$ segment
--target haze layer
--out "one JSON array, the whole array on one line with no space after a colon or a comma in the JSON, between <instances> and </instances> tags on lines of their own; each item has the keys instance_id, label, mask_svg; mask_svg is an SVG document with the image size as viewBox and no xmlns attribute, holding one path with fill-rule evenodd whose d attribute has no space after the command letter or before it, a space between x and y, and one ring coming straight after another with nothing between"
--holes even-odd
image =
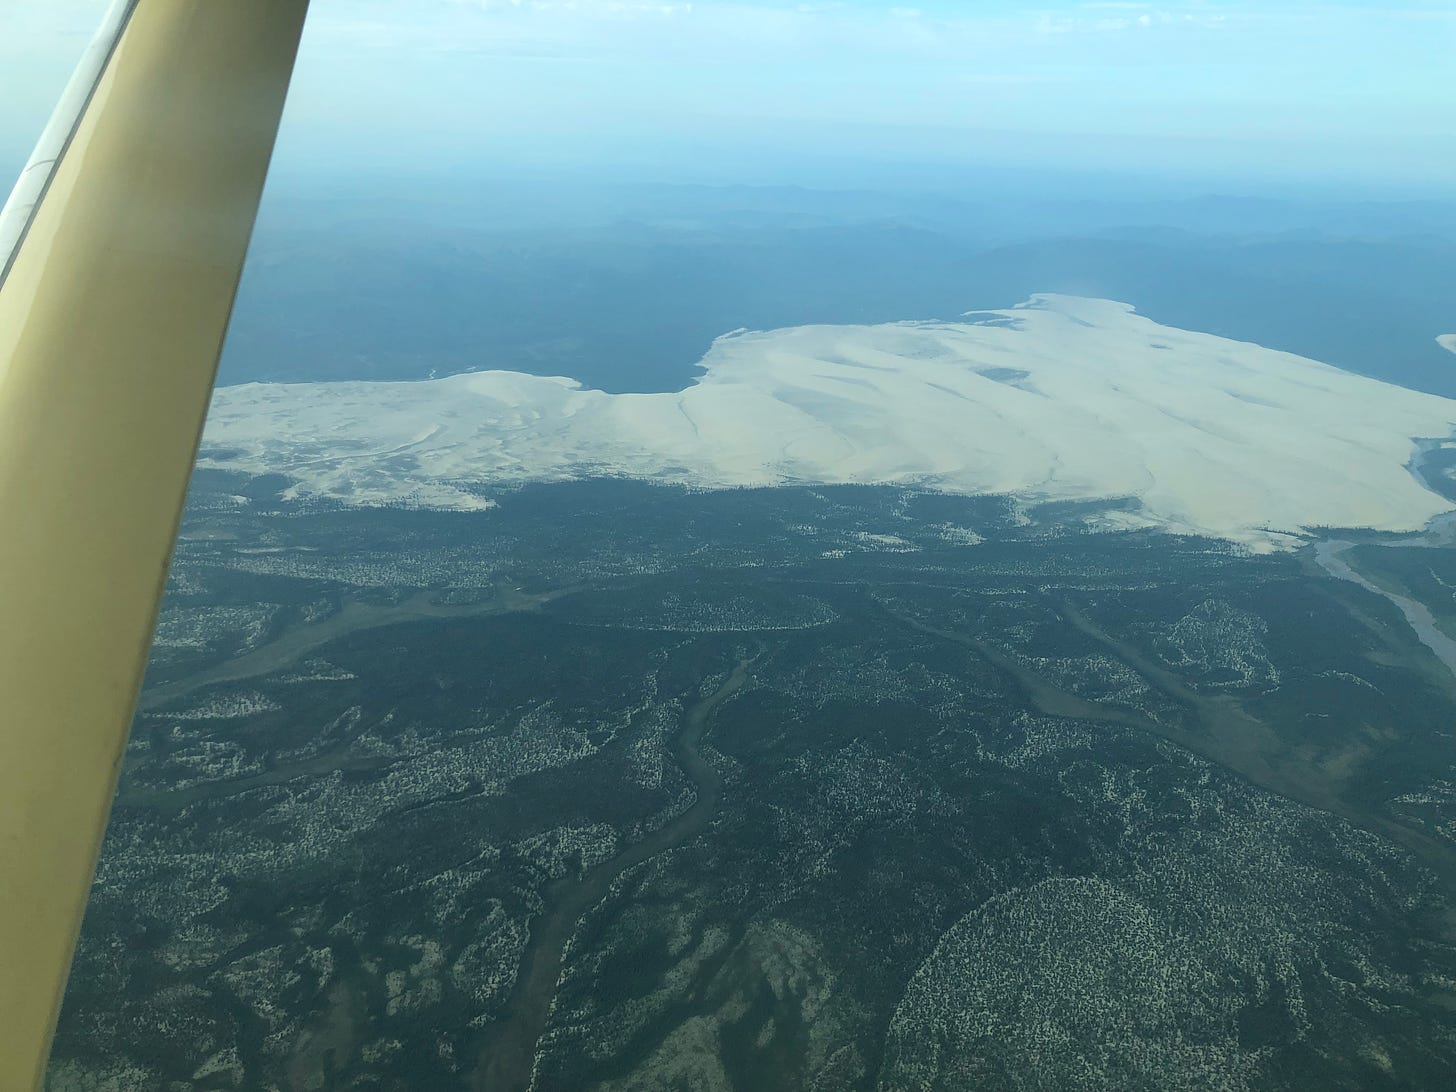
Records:
<instances>
[{"instance_id":1,"label":"haze layer","mask_svg":"<svg viewBox=\"0 0 1456 1092\"><path fill-rule=\"evenodd\" d=\"M1448 437L1456 420L1456 401L1407 390L1286 353L1153 323L1120 302L1041 294L1013 310L975 313L962 322L916 322L869 326L815 326L725 335L712 345L697 383L674 394L610 395L567 380L494 370L407 383L250 384L217 391L199 465L291 477L293 493L361 505L397 504L460 509L487 507L480 485L616 476L712 488L812 483L892 484L970 494L1009 494L1028 502L1137 500L1102 517L1102 527L1146 526L1222 537L1265 548L1321 526L1416 530L1449 506L1408 471L1418 438Z\"/></svg>"}]
</instances>

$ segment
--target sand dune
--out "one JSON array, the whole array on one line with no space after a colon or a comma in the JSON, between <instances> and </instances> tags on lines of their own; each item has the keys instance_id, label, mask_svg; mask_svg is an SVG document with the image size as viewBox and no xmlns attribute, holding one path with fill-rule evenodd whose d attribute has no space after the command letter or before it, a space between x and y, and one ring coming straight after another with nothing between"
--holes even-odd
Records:
<instances>
[{"instance_id":1,"label":"sand dune","mask_svg":"<svg viewBox=\"0 0 1456 1092\"><path fill-rule=\"evenodd\" d=\"M1030 501L1138 497L1142 508L1108 517L1105 526L1137 525L1216 535L1266 549L1319 525L1413 531L1450 506L1408 473L1415 438L1448 436L1456 422L1456 402L1372 380L1289 354L1156 324L1119 302L1043 294L1013 310L972 313L963 321L808 327L727 335L713 343L698 381L679 394L615 395L582 389L574 380L492 371L407 383L249 384L216 392L200 465L289 476L295 493L364 505L401 503L444 508L484 507L472 485L608 475L710 487L804 483L887 483L968 493L1009 493Z\"/></svg>"}]
</instances>

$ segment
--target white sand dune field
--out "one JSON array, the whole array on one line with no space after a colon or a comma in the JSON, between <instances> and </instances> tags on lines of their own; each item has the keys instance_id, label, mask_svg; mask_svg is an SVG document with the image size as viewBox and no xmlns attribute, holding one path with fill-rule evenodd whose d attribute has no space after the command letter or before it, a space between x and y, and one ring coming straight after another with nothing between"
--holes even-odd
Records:
<instances>
[{"instance_id":1,"label":"white sand dune field","mask_svg":"<svg viewBox=\"0 0 1456 1092\"><path fill-rule=\"evenodd\" d=\"M293 478L292 493L360 505L398 504L463 509L486 507L475 486L613 476L714 488L805 483L884 483L973 494L1010 494L1030 502L1138 497L1141 506L1108 514L1102 527L1144 526L1223 537L1267 550L1320 526L1415 530L1451 506L1420 483L1407 468L1419 438L1448 437L1456 426L1456 403L1259 346L1158 325L1121 302L1041 294L1013 310L969 314L964 321L805 327L725 335L711 346L695 383L679 393L616 395L584 389L571 380L489 370L431 381L243 385L216 392L200 465Z\"/></svg>"}]
</instances>

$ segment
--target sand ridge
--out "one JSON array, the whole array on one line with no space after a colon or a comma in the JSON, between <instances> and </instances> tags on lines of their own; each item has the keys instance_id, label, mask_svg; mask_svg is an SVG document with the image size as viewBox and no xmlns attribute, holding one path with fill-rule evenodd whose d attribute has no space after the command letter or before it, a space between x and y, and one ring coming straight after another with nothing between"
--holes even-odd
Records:
<instances>
[{"instance_id":1,"label":"sand ridge","mask_svg":"<svg viewBox=\"0 0 1456 1092\"><path fill-rule=\"evenodd\" d=\"M1291 537L1322 526L1415 530L1451 506L1412 476L1407 467L1419 438L1446 437L1456 428L1456 403L1256 345L1159 325L1114 301L1048 294L1003 311L969 313L962 321L804 327L724 335L713 343L695 383L677 393L612 395L566 379L488 370L429 381L242 385L217 390L199 465L293 478L292 494L360 505L401 504L458 510L487 507L476 486L613 476L713 488L811 483L893 484L971 494L1006 493L1030 502L1137 497L1139 507L1108 514L1104 527L1142 526L1214 535L1264 549L1296 544Z\"/></svg>"}]
</instances>

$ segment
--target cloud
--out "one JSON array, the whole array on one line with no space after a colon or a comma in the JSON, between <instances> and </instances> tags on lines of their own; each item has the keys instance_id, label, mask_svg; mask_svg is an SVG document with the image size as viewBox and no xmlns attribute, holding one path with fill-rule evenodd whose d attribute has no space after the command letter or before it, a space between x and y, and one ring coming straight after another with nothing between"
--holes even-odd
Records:
<instances>
[{"instance_id":1,"label":"cloud","mask_svg":"<svg viewBox=\"0 0 1456 1092\"><path fill-rule=\"evenodd\" d=\"M1204 10L1171 10L1152 9L1145 3L1109 3L1081 4L1077 10L1066 12L1043 12L1038 16L1037 31L1044 34L1101 34L1163 28L1206 28L1227 26L1229 14ZM1091 15L1082 12L1100 13Z\"/></svg>"},{"instance_id":2,"label":"cloud","mask_svg":"<svg viewBox=\"0 0 1456 1092\"><path fill-rule=\"evenodd\" d=\"M1447 106L1449 37L1433 32L1437 9L1409 3L1401 15L1301 0L1176 0L969 4L940 0L840 3L755 0L415 0L407 7L384 0L314 0L292 112L336 131L350 118L377 145L420 157L455 153L446 136L535 142L542 147L612 146L612 134L647 145L673 134L685 140L735 142L750 133L769 148L811 140L874 155L865 141L894 129L907 136L888 142L907 155L937 156L987 132L1081 142L1107 136L1147 162L1222 162L1219 140L1287 159L1296 145L1324 142L1328 156L1370 162L1374 146L1405 142L1404 158L1442 176L1456 173L1448 146L1456 119Z\"/></svg>"},{"instance_id":3,"label":"cloud","mask_svg":"<svg viewBox=\"0 0 1456 1092\"><path fill-rule=\"evenodd\" d=\"M620 19L670 17L692 11L693 4L687 0L563 0L448 0L455 7L491 12L539 13L548 15L605 19Z\"/></svg>"}]
</instances>

